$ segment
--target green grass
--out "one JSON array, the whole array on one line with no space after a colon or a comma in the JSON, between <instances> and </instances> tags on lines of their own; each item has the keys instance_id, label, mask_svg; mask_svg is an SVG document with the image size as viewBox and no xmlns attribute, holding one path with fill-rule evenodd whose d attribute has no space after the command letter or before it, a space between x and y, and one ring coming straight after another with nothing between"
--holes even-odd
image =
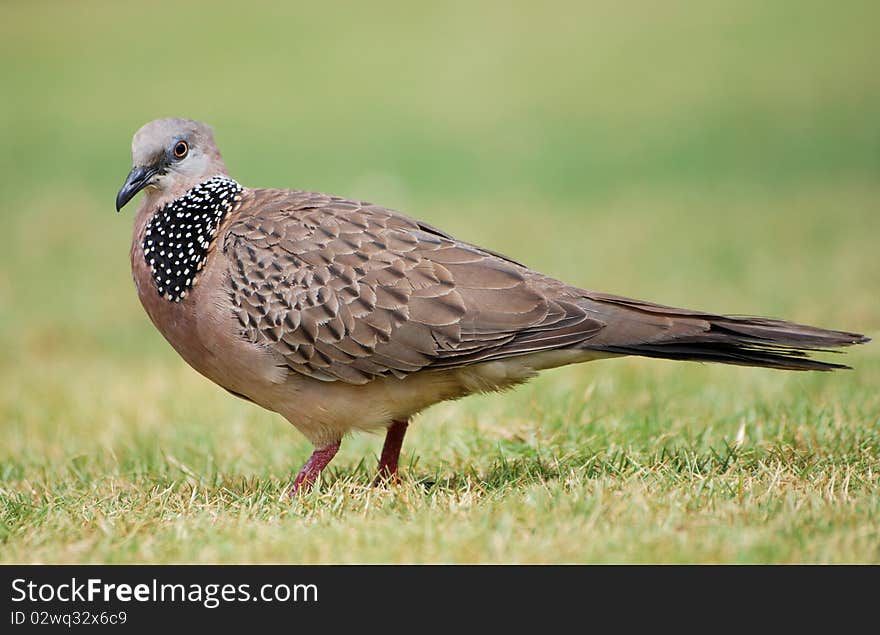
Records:
<instances>
[{"instance_id":1,"label":"green grass","mask_svg":"<svg viewBox=\"0 0 880 635\"><path fill-rule=\"evenodd\" d=\"M880 355L875 342L844 357L856 371L807 374L632 359L604 361L553 371L512 392L439 405L417 418L404 445L404 483L388 490L369 488L381 437L348 438L317 491L292 503L285 494L311 447L281 418L233 398L187 368L149 323L134 294L128 265L131 213L114 214L113 198L129 168L128 148L132 131L155 116L187 115L212 122L232 173L245 184L301 187L363 198L395 207L577 285L695 308L776 316L880 336L880 78L877 72L876 2L759 2L627 3L472 3L285 6L256 1L243 9L213 4L91 2L6 3L0 33L0 192L0 351L0 562L880 562Z\"/></svg>"}]
</instances>

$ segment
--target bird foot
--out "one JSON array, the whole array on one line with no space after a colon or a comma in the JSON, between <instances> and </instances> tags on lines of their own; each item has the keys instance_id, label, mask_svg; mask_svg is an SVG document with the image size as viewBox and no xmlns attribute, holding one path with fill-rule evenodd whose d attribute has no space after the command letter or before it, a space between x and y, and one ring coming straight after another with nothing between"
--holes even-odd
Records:
<instances>
[{"instance_id":1,"label":"bird foot","mask_svg":"<svg viewBox=\"0 0 880 635\"><path fill-rule=\"evenodd\" d=\"M292 498L310 491L322 471L326 466L334 457L338 451L341 443L337 442L315 450L297 476L289 493Z\"/></svg>"},{"instance_id":2,"label":"bird foot","mask_svg":"<svg viewBox=\"0 0 880 635\"><path fill-rule=\"evenodd\" d=\"M372 487L384 487L390 485L399 485L401 482L401 478L395 465L393 471L386 469L380 466L379 472L372 482Z\"/></svg>"},{"instance_id":3,"label":"bird foot","mask_svg":"<svg viewBox=\"0 0 880 635\"><path fill-rule=\"evenodd\" d=\"M397 420L392 422L388 429L379 463L378 474L372 483L374 487L400 483L400 477L398 471L399 458L403 441L408 425L408 420Z\"/></svg>"}]
</instances>

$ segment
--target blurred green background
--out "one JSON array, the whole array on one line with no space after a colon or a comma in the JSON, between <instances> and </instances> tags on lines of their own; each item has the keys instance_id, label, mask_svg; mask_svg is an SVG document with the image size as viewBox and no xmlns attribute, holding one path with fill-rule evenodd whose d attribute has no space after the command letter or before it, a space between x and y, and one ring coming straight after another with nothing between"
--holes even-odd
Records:
<instances>
[{"instance_id":1,"label":"blurred green background","mask_svg":"<svg viewBox=\"0 0 880 635\"><path fill-rule=\"evenodd\" d=\"M114 213L114 196L130 167L130 137L145 121L169 115L210 122L232 175L245 185L308 188L389 205L581 287L707 310L774 316L877 335L880 330L880 3L869 1L534 2L348 3L109 1L3 2L0 30L0 347L0 475L18 491L39 491L41 471L80 460L148 475L167 453L245 476L293 472L308 452L308 445L279 418L232 400L187 369L149 323L135 296L128 262L132 209ZM638 404L639 383L731 386L713 401L736 404L736 386L775 396L791 385L863 399L862 421L877 426L875 344L846 357L860 371L806 379L740 369L694 370L670 363L632 360L559 371L540 381L527 399L558 398L554 385L584 385L596 376L617 378L620 405ZM478 446L452 449L459 430L451 423L408 442L424 464L478 453ZM348 466L374 451L375 439L355 440L339 461ZM491 397L432 417L444 420L498 407ZM485 436L500 435L503 422L478 421ZM100 551L62 551L58 558L100 558ZM37 521L26 515L6 522L12 530ZM52 532L14 552L52 541Z\"/></svg>"},{"instance_id":2,"label":"blurred green background","mask_svg":"<svg viewBox=\"0 0 880 635\"><path fill-rule=\"evenodd\" d=\"M880 174L880 72L876 2L781 2L559 3L209 3L85 1L81 2L5 2L0 37L2 72L0 183L6 224L0 256L3 345L7 360L47 349L57 355L85 352L164 355L134 298L127 259L131 212L113 214L113 197L128 171L131 134L147 120L164 116L186 116L211 122L232 174L247 185L299 187L361 198L406 211L468 239L512 254L529 264L583 286L717 310L770 313L860 329L877 328L876 302L880 288L878 181Z\"/></svg>"}]
</instances>

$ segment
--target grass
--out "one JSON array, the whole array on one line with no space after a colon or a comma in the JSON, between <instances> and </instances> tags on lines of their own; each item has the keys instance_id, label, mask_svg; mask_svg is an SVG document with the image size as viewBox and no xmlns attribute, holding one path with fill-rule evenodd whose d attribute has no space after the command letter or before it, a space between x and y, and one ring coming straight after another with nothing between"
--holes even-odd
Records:
<instances>
[{"instance_id":1,"label":"grass","mask_svg":"<svg viewBox=\"0 0 880 635\"><path fill-rule=\"evenodd\" d=\"M404 482L386 491L369 487L381 437L348 438L317 491L292 503L285 494L311 446L282 419L229 396L191 371L155 332L136 300L129 273L130 215L112 213L113 197L128 169L131 133L147 119L179 113L212 122L232 173L246 184L302 187L355 196L395 207L580 286L695 308L777 316L880 336L880 179L880 78L875 71L877 7L871 2L672 2L658 15L652 5L455 3L429 8L389 1L364 9L251 3L249 11L215 4L93 2L7 5L0 30L2 231L0 250L0 562L880 562L880 356L874 343L845 356L856 371L807 374L632 359L604 361L553 371L512 392L439 405L418 418L404 445Z\"/></svg>"}]
</instances>

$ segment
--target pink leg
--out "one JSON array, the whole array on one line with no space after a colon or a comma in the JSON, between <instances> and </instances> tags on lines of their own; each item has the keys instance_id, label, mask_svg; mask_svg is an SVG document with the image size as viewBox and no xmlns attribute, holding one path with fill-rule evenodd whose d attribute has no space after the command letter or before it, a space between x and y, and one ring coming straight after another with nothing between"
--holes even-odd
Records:
<instances>
[{"instance_id":1,"label":"pink leg","mask_svg":"<svg viewBox=\"0 0 880 635\"><path fill-rule=\"evenodd\" d=\"M390 479L398 479L398 462L404 438L408 425L408 420L397 420L392 422L387 431L386 437L380 459L378 475L373 485L378 485Z\"/></svg>"},{"instance_id":2,"label":"pink leg","mask_svg":"<svg viewBox=\"0 0 880 635\"><path fill-rule=\"evenodd\" d=\"M341 443L337 442L315 450L297 476L293 484L290 494L292 496L309 491L321 472L334 457L338 451Z\"/></svg>"}]
</instances>

